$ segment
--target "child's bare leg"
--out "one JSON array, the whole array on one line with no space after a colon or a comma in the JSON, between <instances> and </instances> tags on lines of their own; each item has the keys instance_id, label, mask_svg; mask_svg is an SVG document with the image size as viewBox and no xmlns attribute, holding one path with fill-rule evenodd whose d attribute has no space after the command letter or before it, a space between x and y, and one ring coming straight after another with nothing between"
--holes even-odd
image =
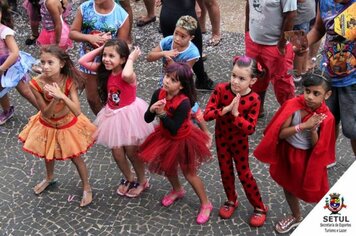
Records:
<instances>
[{"instance_id":1,"label":"child's bare leg","mask_svg":"<svg viewBox=\"0 0 356 236\"><path fill-rule=\"evenodd\" d=\"M188 182L190 183L193 188L193 189L200 199L201 205L205 205L209 203L209 201L205 190L204 185L200 178L196 174L188 173L187 173L183 171L183 173Z\"/></svg>"},{"instance_id":2,"label":"child's bare leg","mask_svg":"<svg viewBox=\"0 0 356 236\"><path fill-rule=\"evenodd\" d=\"M133 177L130 169L130 165L126 157L123 146L119 148L116 148L112 149L112 153L115 161L118 167L121 171L127 181L128 180L129 182L133 182L134 178Z\"/></svg>"},{"instance_id":3,"label":"child's bare leg","mask_svg":"<svg viewBox=\"0 0 356 236\"><path fill-rule=\"evenodd\" d=\"M39 110L35 97L30 88L28 84L21 80L16 87L17 91L25 98L38 110Z\"/></svg>"},{"instance_id":4,"label":"child's bare leg","mask_svg":"<svg viewBox=\"0 0 356 236\"><path fill-rule=\"evenodd\" d=\"M55 162L54 160L50 161L46 161L45 159L46 177L46 178L36 185L33 190L34 190L35 194L39 194L43 192L51 183L54 177L54 166Z\"/></svg>"},{"instance_id":5,"label":"child's bare leg","mask_svg":"<svg viewBox=\"0 0 356 236\"><path fill-rule=\"evenodd\" d=\"M10 105L10 100L8 94L6 94L1 98L0 99L0 104L3 110L3 112L7 112L9 111L11 106Z\"/></svg>"},{"instance_id":6,"label":"child's bare leg","mask_svg":"<svg viewBox=\"0 0 356 236\"><path fill-rule=\"evenodd\" d=\"M74 165L75 165L81 179L82 180L83 188L84 191L90 191L91 189L89 181L88 172L86 165L84 161L81 157L76 157L78 158L73 158L71 159Z\"/></svg>"},{"instance_id":7,"label":"child's bare leg","mask_svg":"<svg viewBox=\"0 0 356 236\"><path fill-rule=\"evenodd\" d=\"M292 212L292 214L296 219L300 219L302 215L301 214L299 203L299 199L290 193L286 190L284 188L284 193L288 204Z\"/></svg>"},{"instance_id":8,"label":"child's bare leg","mask_svg":"<svg viewBox=\"0 0 356 236\"><path fill-rule=\"evenodd\" d=\"M126 154L130 160L137 176L137 181L139 184L143 184L146 182L145 171L145 167L143 162L139 159L137 155L138 147L136 146L125 146L124 149L126 153Z\"/></svg>"},{"instance_id":9,"label":"child's bare leg","mask_svg":"<svg viewBox=\"0 0 356 236\"><path fill-rule=\"evenodd\" d=\"M78 158L73 158L71 159L74 164L76 167L80 177L82 181L83 187L83 194L80 204L81 208L82 207L86 206L92 202L92 199L93 197L89 181L88 172L86 165L84 161L81 157L76 157Z\"/></svg>"}]
</instances>

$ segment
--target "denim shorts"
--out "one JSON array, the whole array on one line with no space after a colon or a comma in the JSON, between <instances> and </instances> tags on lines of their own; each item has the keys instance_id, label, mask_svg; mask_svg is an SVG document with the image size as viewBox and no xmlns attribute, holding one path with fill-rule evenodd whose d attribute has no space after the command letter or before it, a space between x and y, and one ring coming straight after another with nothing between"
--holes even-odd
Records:
<instances>
[{"instance_id":1,"label":"denim shorts","mask_svg":"<svg viewBox=\"0 0 356 236\"><path fill-rule=\"evenodd\" d=\"M344 87L332 87L332 94L330 98L326 100L326 103L333 114L337 125L341 120L342 130L344 135L349 139L356 140L356 84Z\"/></svg>"},{"instance_id":2,"label":"denim shorts","mask_svg":"<svg viewBox=\"0 0 356 236\"><path fill-rule=\"evenodd\" d=\"M310 22L306 22L296 25L294 25L293 30L302 30L306 33L308 33L310 30Z\"/></svg>"}]
</instances>

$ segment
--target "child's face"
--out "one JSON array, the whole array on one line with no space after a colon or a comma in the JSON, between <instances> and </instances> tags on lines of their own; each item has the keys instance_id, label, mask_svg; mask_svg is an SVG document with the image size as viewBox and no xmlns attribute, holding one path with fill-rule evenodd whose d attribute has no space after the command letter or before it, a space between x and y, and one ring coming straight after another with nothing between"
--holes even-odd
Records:
<instances>
[{"instance_id":1,"label":"child's face","mask_svg":"<svg viewBox=\"0 0 356 236\"><path fill-rule=\"evenodd\" d=\"M48 77L58 76L60 73L61 68L63 68L64 64L60 59L53 55L54 54L44 52L44 53L41 54L40 59L40 60L42 71L43 74Z\"/></svg>"},{"instance_id":2,"label":"child's face","mask_svg":"<svg viewBox=\"0 0 356 236\"><path fill-rule=\"evenodd\" d=\"M177 78L175 73L166 73L163 80L163 89L165 90L170 94L176 94L183 88L181 84L181 83L178 78Z\"/></svg>"},{"instance_id":3,"label":"child's face","mask_svg":"<svg viewBox=\"0 0 356 236\"><path fill-rule=\"evenodd\" d=\"M187 30L181 27L177 26L175 29L173 37L174 41L174 48L177 49L184 48L188 46L190 41L192 40L194 36L191 36Z\"/></svg>"},{"instance_id":4,"label":"child's face","mask_svg":"<svg viewBox=\"0 0 356 236\"><path fill-rule=\"evenodd\" d=\"M304 96L306 103L307 106L313 110L314 110L320 107L324 100L328 99L330 97L331 93L331 91L326 92L323 86L321 85L316 85L318 86L313 86L305 87L304 90Z\"/></svg>"},{"instance_id":5,"label":"child's face","mask_svg":"<svg viewBox=\"0 0 356 236\"><path fill-rule=\"evenodd\" d=\"M232 91L236 94L238 93L242 95L245 95L249 90L250 86L254 84L255 83L257 79L256 78L252 78L251 75L250 68L240 68L239 66L235 65L234 65L232 70L231 79L231 87Z\"/></svg>"},{"instance_id":6,"label":"child's face","mask_svg":"<svg viewBox=\"0 0 356 236\"><path fill-rule=\"evenodd\" d=\"M126 59L127 58L122 58L119 54L116 49L116 46L107 46L109 47L104 47L102 57L102 61L107 71L108 70L114 72L118 72L122 70L122 64L125 63Z\"/></svg>"}]
</instances>

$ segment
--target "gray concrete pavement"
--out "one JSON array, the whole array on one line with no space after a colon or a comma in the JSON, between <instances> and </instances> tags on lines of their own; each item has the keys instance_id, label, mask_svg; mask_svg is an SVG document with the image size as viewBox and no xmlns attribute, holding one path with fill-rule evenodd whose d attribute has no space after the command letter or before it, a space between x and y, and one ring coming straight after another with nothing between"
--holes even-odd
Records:
<instances>
[{"instance_id":1,"label":"gray concrete pavement","mask_svg":"<svg viewBox=\"0 0 356 236\"><path fill-rule=\"evenodd\" d=\"M169 184L162 176L150 175L151 188L139 198L135 199L120 197L115 193L121 174L111 156L111 151L96 144L84 157L90 172L90 181L93 187L94 199L92 204L82 210L79 206L82 191L78 174L70 161L56 163L55 173L58 183L50 188L39 196L33 194L32 187L44 177L45 171L43 161L23 152L17 136L31 115L35 114L34 110L14 89L10 95L16 110L14 117L0 129L0 213L0 235L276 235L273 226L278 219L290 211L284 199L282 190L269 176L268 167L251 156L250 163L252 171L258 182L263 199L270 209L266 223L262 228L249 228L248 221L253 210L244 194L240 183L236 180L236 185L239 196L240 206L231 219L223 220L218 217L218 208L226 200L220 179L215 146L213 149L214 161L204 164L199 173L203 180L209 197L214 206L210 221L202 226L195 223L196 216L199 210L199 201L189 184L181 178L187 191L186 197L167 208L161 206L160 199L171 189ZM205 64L209 76L217 82L228 81L231 68L231 60L234 55L244 53L243 34L223 28L223 40L218 47L207 48L208 58ZM138 77L138 96L149 102L152 92L157 86L160 73L160 63L147 63L143 55L135 67ZM334 184L354 160L348 140L341 136L337 143L337 165L329 170L330 183ZM134 29L135 42L145 54L159 42L160 36L157 30L157 22L140 29ZM268 91L266 105L266 116L259 120L257 130L250 138L250 153L256 147L262 135L262 131L278 107L272 91ZM27 32L29 32L27 17L16 17L16 21L18 36L17 40L22 50L35 53L35 46L25 47L24 42ZM84 93L80 97L83 112L93 121L94 118L87 105ZM205 107L209 94L199 92L200 106ZM314 205L302 203L303 214L307 215ZM73 59L77 58L77 50L72 50L71 55ZM74 200L68 203L68 197L74 195ZM213 132L213 122L209 122L209 127ZM229 15L235 10L230 8ZM137 5L136 10L143 5Z\"/></svg>"}]
</instances>

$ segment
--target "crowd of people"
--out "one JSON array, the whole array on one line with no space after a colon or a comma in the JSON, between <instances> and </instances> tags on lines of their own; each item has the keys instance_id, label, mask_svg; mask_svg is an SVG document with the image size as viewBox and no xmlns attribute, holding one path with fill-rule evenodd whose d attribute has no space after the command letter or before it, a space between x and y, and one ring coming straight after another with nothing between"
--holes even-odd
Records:
<instances>
[{"instance_id":1,"label":"crowd of people","mask_svg":"<svg viewBox=\"0 0 356 236\"><path fill-rule=\"evenodd\" d=\"M163 37L146 56L147 62L162 60L162 70L160 81L148 105L136 92L138 78L133 68L142 53L138 46L133 46L133 14L130 1L96 0L82 1L71 24L66 18L73 10L68 0L24 0L23 7L27 10L31 29L26 45L38 44L40 52L40 68L37 76L30 78L28 74L36 60L30 54L20 51L16 42L12 14L18 7L16 1L0 0L0 47L1 103L0 126L15 114L7 92L14 87L38 110L18 136L23 145L23 150L45 160L46 177L33 188L35 194L40 194L54 183L54 161L70 159L76 167L83 184L83 193L80 206L85 207L93 201L93 192L85 162L80 156L96 143L109 148L122 175L116 193L130 198L139 197L150 185L145 169L166 177L172 188L161 200L162 206L169 207L186 194L178 176L180 170L198 197L201 206L196 219L197 224L205 224L210 218L213 207L198 171L199 167L212 158L211 147L214 136L222 184L227 200L219 209L219 216L224 219L230 219L239 204L235 183L235 175L240 180L247 198L254 210L249 221L251 227L262 227L270 210L262 197L249 165L249 136L255 132L258 119L264 116L264 100L270 81L280 107L265 129L263 137L253 153L257 159L270 165L270 176L283 188L291 213L276 223L275 230L279 233L287 233L304 219L298 201L319 202L328 190L327 166L335 162L335 145L341 121L343 134L350 139L352 149L356 154L356 95L356 37L347 37L336 32L334 20L353 4L356 0L283 0L271 2L246 0L245 55L236 56L232 61L231 74L229 81L216 84L207 74L204 67L202 34L206 33L205 18L207 11L213 28L208 45L217 46L223 40L220 28L220 13L218 0L165 0L161 1L145 0L147 15L139 18L135 27L142 27L156 21L155 4L161 4L160 29ZM81 113L77 91L85 89L88 104L96 119L91 121ZM298 48L286 39L285 33L293 30L303 30L307 44ZM75 42L80 44L79 68L75 67L67 52ZM315 52L319 47L319 42L325 34L320 73L316 73ZM204 110L197 101L197 90L211 92L210 98ZM295 96L295 86L302 79L303 94ZM215 119L214 135L208 130L206 123Z\"/></svg>"}]
</instances>

